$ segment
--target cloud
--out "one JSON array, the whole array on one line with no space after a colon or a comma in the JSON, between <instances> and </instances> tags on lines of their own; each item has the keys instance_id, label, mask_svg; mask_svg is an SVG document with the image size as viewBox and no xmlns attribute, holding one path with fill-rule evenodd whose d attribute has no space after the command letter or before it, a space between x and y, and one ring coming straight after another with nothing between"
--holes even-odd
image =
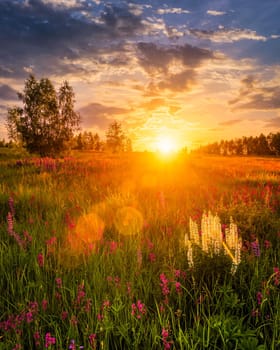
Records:
<instances>
[{"instance_id":1,"label":"cloud","mask_svg":"<svg viewBox=\"0 0 280 350\"><path fill-rule=\"evenodd\" d=\"M146 102L141 104L141 107L146 109L149 110L154 110L165 105L165 99L161 98L153 98Z\"/></svg>"},{"instance_id":2,"label":"cloud","mask_svg":"<svg viewBox=\"0 0 280 350\"><path fill-rule=\"evenodd\" d=\"M196 74L194 70L186 70L176 74L170 74L162 81L158 84L159 89L168 89L177 92L188 90L191 88L195 81Z\"/></svg>"},{"instance_id":3,"label":"cloud","mask_svg":"<svg viewBox=\"0 0 280 350\"><path fill-rule=\"evenodd\" d=\"M262 83L258 81L251 76L248 76L241 80L241 87L239 90L239 95L235 98L227 102L235 108L233 109L246 109L265 110L269 110L280 109L280 86L276 85L270 85L267 83Z\"/></svg>"},{"instance_id":4,"label":"cloud","mask_svg":"<svg viewBox=\"0 0 280 350\"><path fill-rule=\"evenodd\" d=\"M204 39L209 40L213 42L220 43L230 43L242 40L266 41L268 41L266 37L262 35L258 35L256 31L248 29L233 28L233 29L221 27L217 30L207 30L189 29L188 33L200 39Z\"/></svg>"},{"instance_id":5,"label":"cloud","mask_svg":"<svg viewBox=\"0 0 280 350\"><path fill-rule=\"evenodd\" d=\"M8 85L4 84L5 85L0 85L0 100L17 100L17 91L12 88Z\"/></svg>"},{"instance_id":6,"label":"cloud","mask_svg":"<svg viewBox=\"0 0 280 350\"><path fill-rule=\"evenodd\" d=\"M231 126L239 123L243 121L240 119L234 119L232 120L227 121L223 122L220 122L219 125L224 126Z\"/></svg>"},{"instance_id":7,"label":"cloud","mask_svg":"<svg viewBox=\"0 0 280 350\"><path fill-rule=\"evenodd\" d=\"M214 53L210 50L192 46L187 44L183 45L175 45L165 46L152 43L139 42L137 46L137 56L139 64L152 79L148 87L148 95L153 96L160 94L160 90L168 89L174 92L178 92L190 90L190 89L195 82L196 74L196 68L200 67L204 62L211 59L215 59Z\"/></svg>"},{"instance_id":8,"label":"cloud","mask_svg":"<svg viewBox=\"0 0 280 350\"><path fill-rule=\"evenodd\" d=\"M98 103L91 103L79 109L78 113L79 112L82 118L82 125L87 128L99 127L101 129L105 129L112 121L116 115L124 115L131 111L130 110L123 108L108 106Z\"/></svg>"},{"instance_id":9,"label":"cloud","mask_svg":"<svg viewBox=\"0 0 280 350\"><path fill-rule=\"evenodd\" d=\"M94 11L88 2L83 1L54 1L32 0L21 2L2 0L0 4L0 46L5 49L0 51L0 76L7 77L21 78L26 77L26 68L33 66L33 72L42 75L48 75L53 74L58 75L78 73L86 75L92 71L96 59L106 51L112 50L112 46L121 54L126 41L141 34L145 27L140 16L133 13L127 4L120 6L106 4L101 11ZM79 64L81 60L86 58L91 59L91 66L85 67Z\"/></svg>"},{"instance_id":10,"label":"cloud","mask_svg":"<svg viewBox=\"0 0 280 350\"><path fill-rule=\"evenodd\" d=\"M271 118L271 119L267 121L266 127L276 128L279 129L280 127L280 117L274 117L276 118Z\"/></svg>"},{"instance_id":11,"label":"cloud","mask_svg":"<svg viewBox=\"0 0 280 350\"><path fill-rule=\"evenodd\" d=\"M213 10L209 10L208 9L207 14L214 16L220 16L226 14L226 12Z\"/></svg>"},{"instance_id":12,"label":"cloud","mask_svg":"<svg viewBox=\"0 0 280 350\"><path fill-rule=\"evenodd\" d=\"M186 14L190 13L190 11L180 8L161 8L157 10L157 13L161 15L170 14Z\"/></svg>"},{"instance_id":13,"label":"cloud","mask_svg":"<svg viewBox=\"0 0 280 350\"><path fill-rule=\"evenodd\" d=\"M180 46L164 46L158 45L154 43L147 43L141 42L137 44L138 54L138 60L140 64L146 71L150 73L156 71L164 72L168 71L170 64L175 61L181 63L185 67L191 68L198 67L204 60L211 59L215 57L212 51L187 44Z\"/></svg>"}]
</instances>

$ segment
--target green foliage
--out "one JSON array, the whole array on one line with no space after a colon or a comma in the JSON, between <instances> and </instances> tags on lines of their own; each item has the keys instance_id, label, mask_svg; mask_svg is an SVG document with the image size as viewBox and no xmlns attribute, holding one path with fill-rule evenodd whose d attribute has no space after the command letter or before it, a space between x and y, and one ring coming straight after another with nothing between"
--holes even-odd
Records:
<instances>
[{"instance_id":1,"label":"green foliage","mask_svg":"<svg viewBox=\"0 0 280 350\"><path fill-rule=\"evenodd\" d=\"M79 115L74 110L74 93L72 88L67 81L63 83L58 92L56 92L54 87L50 80L45 77L38 82L32 74L26 81L23 93L18 94L19 98L22 102L23 106L8 109L7 122L7 127L9 138L23 144L30 153L37 153L42 156L57 155L66 148L66 142L70 140L75 130L79 127L80 119Z\"/></svg>"},{"instance_id":2,"label":"green foliage","mask_svg":"<svg viewBox=\"0 0 280 350\"><path fill-rule=\"evenodd\" d=\"M280 278L279 241L276 229L279 190L275 187L269 199L260 178L246 185L247 197L237 197L243 187L242 173L234 178L229 170L221 169L222 177L216 164L211 168L205 159L179 159L161 164L151 155L104 155L96 152L95 158L71 159L30 158L23 160L0 160L1 185L0 190L0 349L15 349L17 344L23 349L35 349L35 335L39 336L37 349L45 349L46 333L56 338L56 345L50 345L48 349L68 349L74 339L76 348L82 346L86 349L168 349L228 349L253 350L276 349L279 345L280 300L279 293ZM232 271L230 257L220 254L208 255L199 249L195 251L194 266L188 266L184 236L188 229L189 216L200 222L202 211L215 208L224 223L232 216L238 227L244 243L241 262L236 271ZM84 252L77 246L72 251L68 239L76 230L79 219L86 213L95 213L104 223L103 239ZM144 226L140 233L124 236L118 232L115 219L119 208L134 207L143 217ZM9 232L8 213L12 218L13 230L24 243L21 247ZM260 255L255 255L251 244L259 239ZM90 236L94 235L93 228L87 227ZM79 243L80 235L76 234L74 243ZM44 259L40 266L38 256ZM267 245L267 239L271 239L271 245ZM247 173L253 170L246 168Z\"/></svg>"}]
</instances>

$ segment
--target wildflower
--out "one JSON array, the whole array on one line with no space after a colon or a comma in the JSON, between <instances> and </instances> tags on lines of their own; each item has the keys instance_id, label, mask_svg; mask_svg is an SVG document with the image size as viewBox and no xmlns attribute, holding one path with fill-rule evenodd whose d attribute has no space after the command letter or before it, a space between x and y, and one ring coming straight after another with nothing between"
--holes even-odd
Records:
<instances>
[{"instance_id":1,"label":"wildflower","mask_svg":"<svg viewBox=\"0 0 280 350\"><path fill-rule=\"evenodd\" d=\"M37 258L37 262L40 268L41 266L41 269L44 265L44 257L43 253L38 253Z\"/></svg>"},{"instance_id":2,"label":"wildflower","mask_svg":"<svg viewBox=\"0 0 280 350\"><path fill-rule=\"evenodd\" d=\"M176 291L179 295L180 294L182 293L181 284L180 282L176 281L175 284Z\"/></svg>"},{"instance_id":3,"label":"wildflower","mask_svg":"<svg viewBox=\"0 0 280 350\"><path fill-rule=\"evenodd\" d=\"M56 285L57 288L60 289L62 288L62 279L58 277L58 278L55 279Z\"/></svg>"},{"instance_id":4,"label":"wildflower","mask_svg":"<svg viewBox=\"0 0 280 350\"><path fill-rule=\"evenodd\" d=\"M264 243L265 248L267 249L271 248L272 245L270 241L269 240L265 240Z\"/></svg>"},{"instance_id":5,"label":"wildflower","mask_svg":"<svg viewBox=\"0 0 280 350\"><path fill-rule=\"evenodd\" d=\"M13 216L11 212L8 212L7 218L8 228L8 234L15 239L17 243L20 247L24 249L25 247L25 243L18 234L14 231L13 222Z\"/></svg>"},{"instance_id":6,"label":"wildflower","mask_svg":"<svg viewBox=\"0 0 280 350\"><path fill-rule=\"evenodd\" d=\"M112 254L113 253L117 250L118 246L118 243L114 241L111 241L109 244L110 253Z\"/></svg>"},{"instance_id":7,"label":"wildflower","mask_svg":"<svg viewBox=\"0 0 280 350\"><path fill-rule=\"evenodd\" d=\"M56 342L56 338L51 336L51 334L49 331L47 334L46 332L45 339L45 348L49 348L50 346L55 344Z\"/></svg>"},{"instance_id":8,"label":"wildflower","mask_svg":"<svg viewBox=\"0 0 280 350\"><path fill-rule=\"evenodd\" d=\"M110 301L109 300L105 300L102 305L102 310L109 308L111 305Z\"/></svg>"},{"instance_id":9,"label":"wildflower","mask_svg":"<svg viewBox=\"0 0 280 350\"><path fill-rule=\"evenodd\" d=\"M81 303L85 297L86 295L85 291L84 290L84 285L83 283L78 286L78 291L77 295L76 302L78 305L81 304Z\"/></svg>"},{"instance_id":10,"label":"wildflower","mask_svg":"<svg viewBox=\"0 0 280 350\"><path fill-rule=\"evenodd\" d=\"M24 232L23 230L23 234L25 239L28 243L30 243L32 242L32 236L28 233L29 232L25 230Z\"/></svg>"},{"instance_id":11,"label":"wildflower","mask_svg":"<svg viewBox=\"0 0 280 350\"><path fill-rule=\"evenodd\" d=\"M32 311L31 313L30 311L26 313L26 321L27 323L31 323L33 320L33 316Z\"/></svg>"},{"instance_id":12,"label":"wildflower","mask_svg":"<svg viewBox=\"0 0 280 350\"><path fill-rule=\"evenodd\" d=\"M162 290L162 294L167 298L167 297L170 293L170 291L168 285L169 282L164 273L160 274L160 281L161 281L160 285Z\"/></svg>"},{"instance_id":13,"label":"wildflower","mask_svg":"<svg viewBox=\"0 0 280 350\"><path fill-rule=\"evenodd\" d=\"M150 253L149 254L149 261L152 263L156 261L156 255L152 252Z\"/></svg>"},{"instance_id":14,"label":"wildflower","mask_svg":"<svg viewBox=\"0 0 280 350\"><path fill-rule=\"evenodd\" d=\"M55 297L59 302L62 298L62 297L61 293L57 292L55 292Z\"/></svg>"},{"instance_id":15,"label":"wildflower","mask_svg":"<svg viewBox=\"0 0 280 350\"><path fill-rule=\"evenodd\" d=\"M259 306L262 302L263 296L261 292L257 292L257 302Z\"/></svg>"},{"instance_id":16,"label":"wildflower","mask_svg":"<svg viewBox=\"0 0 280 350\"><path fill-rule=\"evenodd\" d=\"M97 314L97 319L98 321L102 321L104 319L104 315L100 313Z\"/></svg>"},{"instance_id":17,"label":"wildflower","mask_svg":"<svg viewBox=\"0 0 280 350\"><path fill-rule=\"evenodd\" d=\"M161 332L163 344L164 346L164 350L168 350L172 348L171 347L172 342L170 341L168 341L169 333L167 329L163 328L162 329L162 334Z\"/></svg>"},{"instance_id":18,"label":"wildflower","mask_svg":"<svg viewBox=\"0 0 280 350\"><path fill-rule=\"evenodd\" d=\"M73 338L70 342L69 348L67 349L76 350L77 348L75 342L75 341ZM79 349L84 349L84 346L79 346Z\"/></svg>"},{"instance_id":19,"label":"wildflower","mask_svg":"<svg viewBox=\"0 0 280 350\"><path fill-rule=\"evenodd\" d=\"M97 334L93 333L89 335L89 342L91 346L92 349L96 349L96 335Z\"/></svg>"},{"instance_id":20,"label":"wildflower","mask_svg":"<svg viewBox=\"0 0 280 350\"><path fill-rule=\"evenodd\" d=\"M35 341L35 345L37 348L40 344L40 334L37 330L33 335L34 341Z\"/></svg>"},{"instance_id":21,"label":"wildflower","mask_svg":"<svg viewBox=\"0 0 280 350\"><path fill-rule=\"evenodd\" d=\"M54 236L52 237L46 241L46 245L49 246L51 246L55 244L57 240L58 239Z\"/></svg>"},{"instance_id":22,"label":"wildflower","mask_svg":"<svg viewBox=\"0 0 280 350\"><path fill-rule=\"evenodd\" d=\"M253 252L255 257L260 257L260 249L258 240L253 241L255 242L251 242L251 248Z\"/></svg>"},{"instance_id":23,"label":"wildflower","mask_svg":"<svg viewBox=\"0 0 280 350\"><path fill-rule=\"evenodd\" d=\"M14 217L15 215L14 200L12 197L9 197L8 202L10 211L12 216Z\"/></svg>"},{"instance_id":24,"label":"wildflower","mask_svg":"<svg viewBox=\"0 0 280 350\"><path fill-rule=\"evenodd\" d=\"M68 312L66 311L62 311L61 316L62 321L64 321L68 316Z\"/></svg>"},{"instance_id":25,"label":"wildflower","mask_svg":"<svg viewBox=\"0 0 280 350\"><path fill-rule=\"evenodd\" d=\"M16 344L14 348L12 349L14 350L18 350L22 349L22 348L21 344Z\"/></svg>"},{"instance_id":26,"label":"wildflower","mask_svg":"<svg viewBox=\"0 0 280 350\"><path fill-rule=\"evenodd\" d=\"M88 298L87 297L84 308L85 312L89 313L91 308L92 302L92 300Z\"/></svg>"},{"instance_id":27,"label":"wildflower","mask_svg":"<svg viewBox=\"0 0 280 350\"><path fill-rule=\"evenodd\" d=\"M142 316L146 314L146 308L145 304L140 301L142 300L138 300L137 303L133 303L131 307L132 307L132 313L131 311L132 316L136 316L139 319L141 319Z\"/></svg>"},{"instance_id":28,"label":"wildflower","mask_svg":"<svg viewBox=\"0 0 280 350\"><path fill-rule=\"evenodd\" d=\"M43 311L46 311L48 305L48 301L45 299L43 299L41 304L42 306Z\"/></svg>"}]
</instances>

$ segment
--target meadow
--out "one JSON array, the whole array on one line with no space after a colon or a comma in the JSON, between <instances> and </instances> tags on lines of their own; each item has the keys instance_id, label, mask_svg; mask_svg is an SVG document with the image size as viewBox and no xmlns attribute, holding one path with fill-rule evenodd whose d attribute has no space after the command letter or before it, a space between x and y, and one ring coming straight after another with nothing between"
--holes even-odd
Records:
<instances>
[{"instance_id":1,"label":"meadow","mask_svg":"<svg viewBox=\"0 0 280 350\"><path fill-rule=\"evenodd\" d=\"M181 154L175 157L166 157L149 153L135 153L120 155L107 155L95 153L77 153L65 159L34 158L19 154L0 152L0 270L1 274L0 315L0 350L35 349L228 349L280 349L280 159L243 157L210 157Z\"/></svg>"}]
</instances>

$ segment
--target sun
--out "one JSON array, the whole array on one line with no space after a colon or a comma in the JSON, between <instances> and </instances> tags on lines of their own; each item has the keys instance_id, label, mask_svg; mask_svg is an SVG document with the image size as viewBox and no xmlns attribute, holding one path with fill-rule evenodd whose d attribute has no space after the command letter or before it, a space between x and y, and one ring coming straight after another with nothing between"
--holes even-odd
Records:
<instances>
[{"instance_id":1,"label":"sun","mask_svg":"<svg viewBox=\"0 0 280 350\"><path fill-rule=\"evenodd\" d=\"M160 153L165 154L167 154L166 155L174 152L175 150L175 143L171 138L166 136L161 136L163 137L159 137L157 142L156 146Z\"/></svg>"}]
</instances>

